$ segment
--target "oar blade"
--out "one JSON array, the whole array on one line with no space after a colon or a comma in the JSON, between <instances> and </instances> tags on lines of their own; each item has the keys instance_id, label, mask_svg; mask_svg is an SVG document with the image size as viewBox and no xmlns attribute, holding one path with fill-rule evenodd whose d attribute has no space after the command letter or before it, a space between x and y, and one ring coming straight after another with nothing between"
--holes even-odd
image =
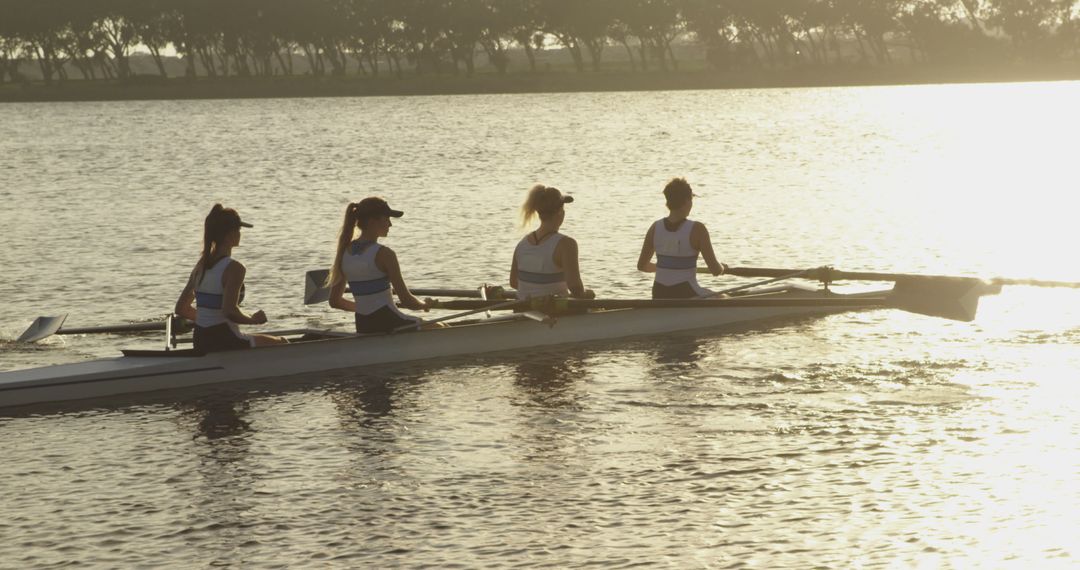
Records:
<instances>
[{"instance_id":1,"label":"oar blade","mask_svg":"<svg viewBox=\"0 0 1080 570\"><path fill-rule=\"evenodd\" d=\"M897 279L893 290L889 297L889 303L896 308L915 313L958 321L969 322L975 319L980 296L992 293L992 286L984 281L976 278L925 276L911 276Z\"/></svg>"},{"instance_id":2,"label":"oar blade","mask_svg":"<svg viewBox=\"0 0 1080 570\"><path fill-rule=\"evenodd\" d=\"M305 285L304 304L308 305L320 303L328 301L330 296L330 289L324 285L329 275L329 270L322 269L307 271L305 278Z\"/></svg>"},{"instance_id":3,"label":"oar blade","mask_svg":"<svg viewBox=\"0 0 1080 570\"><path fill-rule=\"evenodd\" d=\"M67 314L55 317L41 316L35 319L28 329L17 339L17 342L24 343L33 343L53 335L58 332L66 319Z\"/></svg>"}]
</instances>

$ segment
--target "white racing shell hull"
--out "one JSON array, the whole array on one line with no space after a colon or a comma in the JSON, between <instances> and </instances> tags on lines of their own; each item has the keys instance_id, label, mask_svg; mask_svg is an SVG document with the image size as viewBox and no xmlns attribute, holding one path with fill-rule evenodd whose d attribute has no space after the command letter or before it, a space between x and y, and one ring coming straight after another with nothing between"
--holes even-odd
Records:
<instances>
[{"instance_id":1,"label":"white racing shell hull","mask_svg":"<svg viewBox=\"0 0 1080 570\"><path fill-rule=\"evenodd\" d=\"M283 377L334 370L470 354L478 354L637 336L649 336L680 331L726 327L776 319L827 314L854 310L843 302L848 296L836 295L837 305L707 308L625 309L561 316L553 326L524 319L458 325L444 328L385 335L352 336L196 356L129 356L0 373L0 408L146 392L244 380Z\"/></svg>"}]
</instances>

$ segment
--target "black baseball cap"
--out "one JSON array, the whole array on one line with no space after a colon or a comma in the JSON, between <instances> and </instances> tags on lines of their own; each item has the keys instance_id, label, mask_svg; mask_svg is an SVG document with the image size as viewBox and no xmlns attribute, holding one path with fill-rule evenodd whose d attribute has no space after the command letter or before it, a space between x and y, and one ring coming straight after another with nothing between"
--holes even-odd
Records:
<instances>
[{"instance_id":1,"label":"black baseball cap","mask_svg":"<svg viewBox=\"0 0 1080 570\"><path fill-rule=\"evenodd\" d=\"M252 228L253 224L243 221L235 210L230 209L226 209L224 213L228 216L227 221L231 226L235 227L239 227Z\"/></svg>"},{"instance_id":2,"label":"black baseball cap","mask_svg":"<svg viewBox=\"0 0 1080 570\"><path fill-rule=\"evenodd\" d=\"M392 209L389 205L386 200L376 197L370 197L362 200L357 204L357 216L362 219L385 216L389 217L400 218L405 214L401 211Z\"/></svg>"},{"instance_id":3,"label":"black baseball cap","mask_svg":"<svg viewBox=\"0 0 1080 570\"><path fill-rule=\"evenodd\" d=\"M236 210L232 208L226 208L219 204L215 204L206 220L207 228L212 224L227 228L229 230L242 227L251 228L254 226L242 220Z\"/></svg>"}]
</instances>

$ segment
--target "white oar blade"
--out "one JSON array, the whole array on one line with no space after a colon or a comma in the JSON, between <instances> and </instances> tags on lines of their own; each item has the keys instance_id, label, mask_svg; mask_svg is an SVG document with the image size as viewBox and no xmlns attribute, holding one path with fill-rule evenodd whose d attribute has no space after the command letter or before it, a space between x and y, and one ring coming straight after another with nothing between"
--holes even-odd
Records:
<instances>
[{"instance_id":1,"label":"white oar blade","mask_svg":"<svg viewBox=\"0 0 1080 570\"><path fill-rule=\"evenodd\" d=\"M53 335L57 333L66 319L67 314L56 317L49 317L43 316L36 318L30 326L17 340L17 342L26 343L33 343Z\"/></svg>"},{"instance_id":2,"label":"white oar blade","mask_svg":"<svg viewBox=\"0 0 1080 570\"><path fill-rule=\"evenodd\" d=\"M330 296L330 289L324 285L329 275L329 271L324 269L308 271L305 277L305 285L304 304L307 305L320 303L328 301Z\"/></svg>"},{"instance_id":3,"label":"white oar blade","mask_svg":"<svg viewBox=\"0 0 1080 570\"><path fill-rule=\"evenodd\" d=\"M537 322L552 327L557 323L557 319L547 314L540 311L524 311L517 314L523 317Z\"/></svg>"}]
</instances>

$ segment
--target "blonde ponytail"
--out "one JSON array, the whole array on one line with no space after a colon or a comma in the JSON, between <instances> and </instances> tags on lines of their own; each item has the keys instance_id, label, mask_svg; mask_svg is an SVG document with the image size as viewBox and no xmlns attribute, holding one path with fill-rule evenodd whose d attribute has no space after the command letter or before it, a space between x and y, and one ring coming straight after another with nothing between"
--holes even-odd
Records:
<instances>
[{"instance_id":1,"label":"blonde ponytail","mask_svg":"<svg viewBox=\"0 0 1080 570\"><path fill-rule=\"evenodd\" d=\"M325 284L326 287L332 287L345 279L342 269L342 260L345 250L354 239L359 220L359 203L350 203L346 208L343 224L339 234L336 253L330 273Z\"/></svg>"},{"instance_id":2,"label":"blonde ponytail","mask_svg":"<svg viewBox=\"0 0 1080 570\"><path fill-rule=\"evenodd\" d=\"M520 222L522 227L527 227L535 216L543 222L560 211L565 203L573 202L573 197L564 195L558 188L537 184L531 188L523 205L520 210Z\"/></svg>"}]
</instances>

